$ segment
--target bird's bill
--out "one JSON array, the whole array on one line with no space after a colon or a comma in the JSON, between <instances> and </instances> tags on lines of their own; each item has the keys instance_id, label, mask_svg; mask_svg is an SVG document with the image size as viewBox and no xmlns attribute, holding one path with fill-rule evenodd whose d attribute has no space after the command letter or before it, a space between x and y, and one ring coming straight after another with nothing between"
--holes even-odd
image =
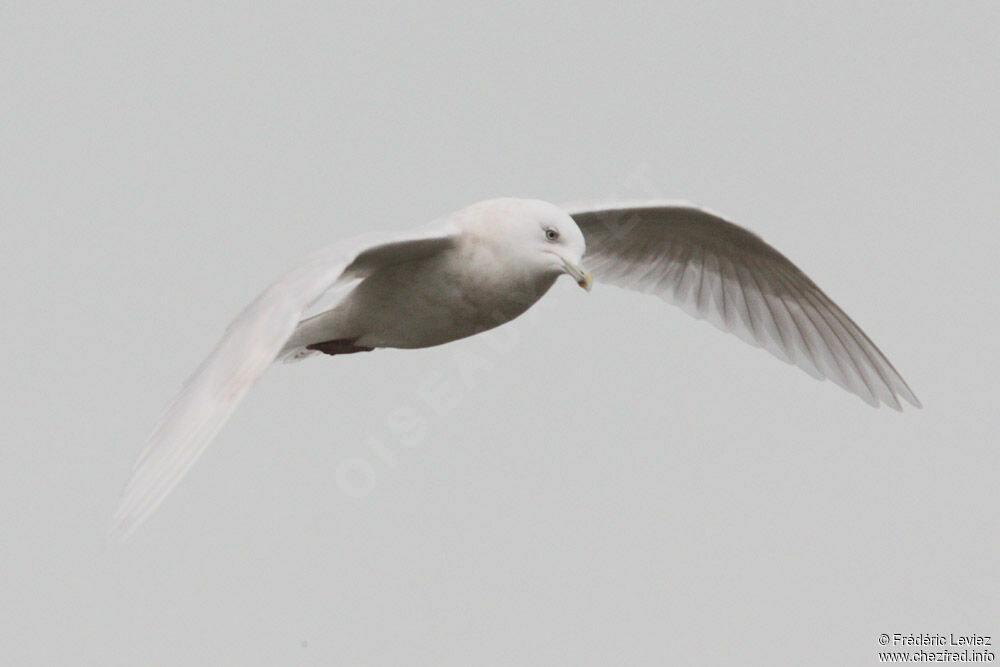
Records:
<instances>
[{"instance_id":1,"label":"bird's bill","mask_svg":"<svg viewBox=\"0 0 1000 667\"><path fill-rule=\"evenodd\" d=\"M593 284L593 279L590 272L580 265L571 262L563 258L562 260L567 274L577 281L578 285L589 292Z\"/></svg>"}]
</instances>

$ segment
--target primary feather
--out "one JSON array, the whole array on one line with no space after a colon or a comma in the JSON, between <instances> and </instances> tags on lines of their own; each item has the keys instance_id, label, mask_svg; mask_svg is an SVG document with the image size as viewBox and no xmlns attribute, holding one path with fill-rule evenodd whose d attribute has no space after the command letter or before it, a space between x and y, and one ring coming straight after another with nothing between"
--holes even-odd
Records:
<instances>
[{"instance_id":1,"label":"primary feather","mask_svg":"<svg viewBox=\"0 0 1000 667\"><path fill-rule=\"evenodd\" d=\"M611 204L570 210L585 237L587 249L584 260L596 279L622 287L652 293L683 308L686 312L796 365L818 379L829 378L875 407L882 403L901 410L898 396L919 407L920 403L897 371L857 324L785 256L751 232L702 209L683 203Z\"/></svg>"},{"instance_id":2,"label":"primary feather","mask_svg":"<svg viewBox=\"0 0 1000 667\"><path fill-rule=\"evenodd\" d=\"M339 281L362 276L378 268L437 252L451 245L453 230L444 227L416 233L362 236L321 250L277 280L247 306L229 326L214 350L187 381L154 428L126 486L113 521L112 534L123 538L128 536L165 498L198 458L232 414L238 404L260 375L275 359L297 326L305 309Z\"/></svg>"},{"instance_id":3,"label":"primary feather","mask_svg":"<svg viewBox=\"0 0 1000 667\"><path fill-rule=\"evenodd\" d=\"M919 407L919 401L887 359L857 325L793 263L758 236L715 215L686 204L653 203L575 208L572 213L538 200L502 199L480 202L453 213L421 233L366 236L332 246L313 255L273 283L233 321L213 351L189 379L155 427L125 489L111 531L126 537L161 503L221 429L247 391L276 357L293 360L317 350L330 354L371 350L379 347L416 348L438 345L485 331L517 317L544 295L559 275L569 273L581 286L589 289L592 279L582 263L601 281L658 295L821 379L828 378L875 406L884 403L900 410L899 397ZM324 297L336 297L333 307L303 318Z\"/></svg>"}]
</instances>

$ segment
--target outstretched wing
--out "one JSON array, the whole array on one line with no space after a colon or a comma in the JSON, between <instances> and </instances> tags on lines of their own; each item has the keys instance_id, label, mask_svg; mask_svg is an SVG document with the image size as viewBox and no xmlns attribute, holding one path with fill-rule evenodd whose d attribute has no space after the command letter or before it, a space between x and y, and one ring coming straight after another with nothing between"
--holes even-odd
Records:
<instances>
[{"instance_id":1,"label":"outstretched wing","mask_svg":"<svg viewBox=\"0 0 1000 667\"><path fill-rule=\"evenodd\" d=\"M187 381L154 428L126 486L112 525L112 534L124 538L154 511L194 463L231 415L237 405L256 380L272 362L298 324L304 310L338 281L366 276L377 268L430 256L452 246L456 230L446 225L422 232L390 235L368 235L335 245L317 252L274 282L237 316L214 349Z\"/></svg>"},{"instance_id":2,"label":"outstretched wing","mask_svg":"<svg viewBox=\"0 0 1000 667\"><path fill-rule=\"evenodd\" d=\"M698 317L799 367L819 379L828 378L876 407L882 402L900 411L899 396L919 408L919 401L893 366L862 330L791 261L752 232L689 204L612 205L569 210L586 238L585 265L599 281L657 295Z\"/></svg>"}]
</instances>

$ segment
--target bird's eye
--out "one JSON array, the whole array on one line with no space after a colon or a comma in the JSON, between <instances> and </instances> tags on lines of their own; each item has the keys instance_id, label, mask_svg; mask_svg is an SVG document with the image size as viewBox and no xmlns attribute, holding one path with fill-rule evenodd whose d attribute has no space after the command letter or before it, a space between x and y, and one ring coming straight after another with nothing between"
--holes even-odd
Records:
<instances>
[{"instance_id":1,"label":"bird's eye","mask_svg":"<svg viewBox=\"0 0 1000 667\"><path fill-rule=\"evenodd\" d=\"M550 228L546 228L545 233L546 239L550 241L554 241L559 238L559 234L557 230Z\"/></svg>"}]
</instances>

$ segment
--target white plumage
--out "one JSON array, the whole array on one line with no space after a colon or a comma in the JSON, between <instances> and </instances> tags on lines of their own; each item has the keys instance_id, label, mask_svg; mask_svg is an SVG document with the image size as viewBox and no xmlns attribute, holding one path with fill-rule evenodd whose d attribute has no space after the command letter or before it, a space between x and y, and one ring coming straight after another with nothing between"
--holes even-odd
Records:
<instances>
[{"instance_id":1,"label":"white plumage","mask_svg":"<svg viewBox=\"0 0 1000 667\"><path fill-rule=\"evenodd\" d=\"M791 261L750 231L687 203L653 203L623 207L613 205L570 212L586 237L587 249L584 261L597 280L659 296L723 330L730 332L821 379L828 378L875 407L883 403L900 410L899 396L919 407L919 401L892 365L862 330Z\"/></svg>"},{"instance_id":2,"label":"white plumage","mask_svg":"<svg viewBox=\"0 0 1000 667\"><path fill-rule=\"evenodd\" d=\"M789 260L752 233L692 205L656 202L563 209L539 200L497 199L468 206L415 233L364 236L320 250L273 283L233 321L212 353L192 375L156 425L126 487L111 530L121 537L128 535L161 503L216 435L260 374L277 358L292 360L320 352L337 354L368 351L379 347L418 348L441 344L484 331L515 318L541 298L561 274L567 273L588 290L592 281L584 263L600 281L657 295L822 379L828 378L875 406L883 403L900 410L900 397L919 407L919 402L898 373L862 330ZM343 287L331 308L303 321L305 311L331 289Z\"/></svg>"}]
</instances>

